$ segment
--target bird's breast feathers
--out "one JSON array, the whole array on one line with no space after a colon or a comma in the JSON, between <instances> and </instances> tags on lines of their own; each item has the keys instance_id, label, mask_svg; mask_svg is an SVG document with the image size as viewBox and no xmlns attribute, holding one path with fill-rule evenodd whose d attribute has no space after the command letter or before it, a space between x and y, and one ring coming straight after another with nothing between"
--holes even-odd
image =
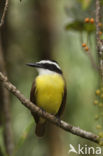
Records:
<instances>
[{"instance_id":1,"label":"bird's breast feathers","mask_svg":"<svg viewBox=\"0 0 103 156\"><path fill-rule=\"evenodd\" d=\"M58 111L62 102L62 100L64 92L64 87L65 83L63 77L59 74L58 74L54 73L56 74L42 75L37 76L35 81L36 89L34 95L35 93L36 103L37 105L45 110L50 113L55 115Z\"/></svg>"}]
</instances>

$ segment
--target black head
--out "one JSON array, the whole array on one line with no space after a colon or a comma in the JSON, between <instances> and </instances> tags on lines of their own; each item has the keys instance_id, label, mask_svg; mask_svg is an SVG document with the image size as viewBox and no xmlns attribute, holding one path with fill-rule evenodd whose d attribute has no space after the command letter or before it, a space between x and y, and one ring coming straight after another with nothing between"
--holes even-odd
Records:
<instances>
[{"instance_id":1,"label":"black head","mask_svg":"<svg viewBox=\"0 0 103 156\"><path fill-rule=\"evenodd\" d=\"M52 60L41 60L41 61L34 63L27 63L28 66L39 68L46 69L57 73L62 74L62 71L60 67L56 61Z\"/></svg>"}]
</instances>

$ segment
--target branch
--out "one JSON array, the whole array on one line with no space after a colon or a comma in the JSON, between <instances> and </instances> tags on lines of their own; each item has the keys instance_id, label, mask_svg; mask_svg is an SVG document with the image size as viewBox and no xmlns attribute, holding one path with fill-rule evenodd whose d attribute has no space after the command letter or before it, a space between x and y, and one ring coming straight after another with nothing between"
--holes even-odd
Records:
<instances>
[{"instance_id":1,"label":"branch","mask_svg":"<svg viewBox=\"0 0 103 156\"><path fill-rule=\"evenodd\" d=\"M96 40L98 53L99 53L99 49L100 39L99 33L100 29L99 27L100 17L100 0L96 0L96 17L95 18L96 22L95 20L96 24Z\"/></svg>"},{"instance_id":2,"label":"branch","mask_svg":"<svg viewBox=\"0 0 103 156\"><path fill-rule=\"evenodd\" d=\"M5 0L5 4L3 12L0 23L0 28L3 26L5 17L6 15L7 10L8 6L8 0Z\"/></svg>"},{"instance_id":3,"label":"branch","mask_svg":"<svg viewBox=\"0 0 103 156\"><path fill-rule=\"evenodd\" d=\"M47 112L45 112L33 103L29 101L29 100L25 98L23 94L21 94L21 92L17 89L16 88L13 84L9 82L7 77L5 76L0 72L0 79L3 84L4 84L4 88L5 87L20 100L23 105L33 112L37 113L40 116L45 118L54 124L60 127L66 131L67 131L73 134L89 140L94 142L96 143L100 142L98 141L99 137L98 136L90 132L88 132L79 128L80 127L75 127L71 125L70 124L58 119L54 116L50 114Z\"/></svg>"},{"instance_id":4,"label":"branch","mask_svg":"<svg viewBox=\"0 0 103 156\"><path fill-rule=\"evenodd\" d=\"M95 17L96 21L96 44L98 57L99 69L100 74L102 83L103 83L103 40L100 39L99 31L100 31L99 23L100 21L100 13L101 9L100 4L100 0L96 0L96 13Z\"/></svg>"}]
</instances>

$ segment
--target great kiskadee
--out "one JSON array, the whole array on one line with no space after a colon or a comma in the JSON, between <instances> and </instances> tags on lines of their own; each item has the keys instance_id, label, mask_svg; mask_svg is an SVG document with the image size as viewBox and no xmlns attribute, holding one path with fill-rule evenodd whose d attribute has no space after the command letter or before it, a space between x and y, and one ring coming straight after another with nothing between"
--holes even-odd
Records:
<instances>
[{"instance_id":1,"label":"great kiskadee","mask_svg":"<svg viewBox=\"0 0 103 156\"><path fill-rule=\"evenodd\" d=\"M66 99L66 86L62 71L60 67L59 66L56 61L50 60L41 60L41 61L34 63L29 63L26 65L36 68L39 74L35 79L32 85L31 91L30 94L30 100L35 104L44 110L50 113L59 117L61 116L64 110ZM40 117L36 114L32 112L31 112L35 120L36 124L36 129L35 131L36 135L40 137L44 135L45 129L46 119Z\"/></svg>"}]
</instances>

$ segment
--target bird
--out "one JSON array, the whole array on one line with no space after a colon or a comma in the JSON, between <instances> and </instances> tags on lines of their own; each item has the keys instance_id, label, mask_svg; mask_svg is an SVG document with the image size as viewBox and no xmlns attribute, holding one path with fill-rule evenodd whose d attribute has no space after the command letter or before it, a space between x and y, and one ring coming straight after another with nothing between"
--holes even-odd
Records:
<instances>
[{"instance_id":1,"label":"bird","mask_svg":"<svg viewBox=\"0 0 103 156\"><path fill-rule=\"evenodd\" d=\"M66 84L63 74L63 73L59 65L56 61L52 60L42 60L35 63L27 63L28 66L33 67L38 71L38 75L35 78L33 82L32 87L30 93L30 101L35 104L43 110L51 114L57 116L55 117L60 118L64 111L66 100L67 91ZM37 113L31 112L35 120L36 124L35 132L38 137L43 137L45 133L45 128L47 121L47 120L42 117L39 117Z\"/></svg>"}]
</instances>

